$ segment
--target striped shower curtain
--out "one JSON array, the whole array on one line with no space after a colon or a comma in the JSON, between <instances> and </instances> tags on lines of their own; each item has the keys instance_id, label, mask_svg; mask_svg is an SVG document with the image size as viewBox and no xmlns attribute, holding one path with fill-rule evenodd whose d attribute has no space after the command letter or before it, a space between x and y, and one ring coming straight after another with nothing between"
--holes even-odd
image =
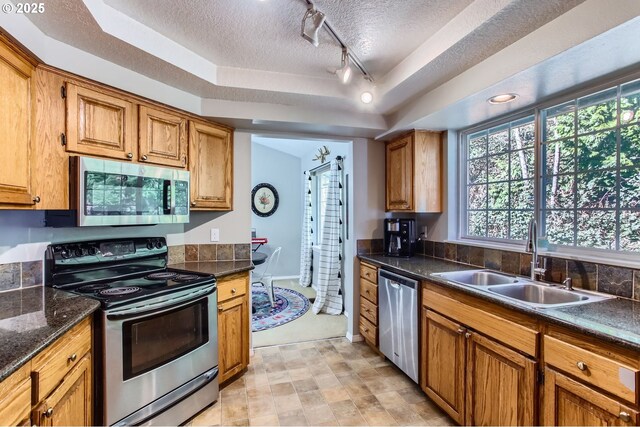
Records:
<instances>
[{"instance_id":1,"label":"striped shower curtain","mask_svg":"<svg viewBox=\"0 0 640 427\"><path fill-rule=\"evenodd\" d=\"M318 281L316 298L312 309L315 314L322 312L335 315L341 314L343 309L342 295L340 294L341 286L341 245L342 241L341 234L342 226L341 189L342 191L340 161L333 159L330 164L329 183L327 191L327 200L324 213L324 224L321 233L321 244Z\"/></svg>"},{"instance_id":2,"label":"striped shower curtain","mask_svg":"<svg viewBox=\"0 0 640 427\"><path fill-rule=\"evenodd\" d=\"M312 279L312 232L313 234L312 225L313 220L312 217L311 190L311 177L309 172L304 172L305 182L305 198L304 205L301 249L300 272L299 284L304 287L310 286Z\"/></svg>"}]
</instances>

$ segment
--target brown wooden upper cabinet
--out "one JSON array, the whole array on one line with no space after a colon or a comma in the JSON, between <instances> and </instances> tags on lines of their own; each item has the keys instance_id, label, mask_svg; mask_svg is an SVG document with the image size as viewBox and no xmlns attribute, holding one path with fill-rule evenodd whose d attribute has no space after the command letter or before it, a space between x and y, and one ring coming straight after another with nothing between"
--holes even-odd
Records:
<instances>
[{"instance_id":1,"label":"brown wooden upper cabinet","mask_svg":"<svg viewBox=\"0 0 640 427\"><path fill-rule=\"evenodd\" d=\"M39 200L32 192L31 175L31 160L32 140L34 131L32 109L35 93L33 81L34 68L32 64L7 45L0 43L0 85L2 92L0 99L0 114L2 121L0 128L0 157L4 166L0 168L0 204L4 207L29 207Z\"/></svg>"},{"instance_id":2,"label":"brown wooden upper cabinet","mask_svg":"<svg viewBox=\"0 0 640 427\"><path fill-rule=\"evenodd\" d=\"M386 211L414 212L429 212L436 213L442 211L442 141L440 132L416 131L412 132L387 143L386 148Z\"/></svg>"},{"instance_id":3,"label":"brown wooden upper cabinet","mask_svg":"<svg viewBox=\"0 0 640 427\"><path fill-rule=\"evenodd\" d=\"M149 163L186 168L187 166L187 119L178 115L158 109L143 105L139 105L139 161Z\"/></svg>"},{"instance_id":4,"label":"brown wooden upper cabinet","mask_svg":"<svg viewBox=\"0 0 640 427\"><path fill-rule=\"evenodd\" d=\"M190 121L189 126L189 160L191 176L191 210L232 210L233 192L233 142L232 133L230 129L200 122Z\"/></svg>"},{"instance_id":5,"label":"brown wooden upper cabinet","mask_svg":"<svg viewBox=\"0 0 640 427\"><path fill-rule=\"evenodd\" d=\"M82 86L67 82L66 87L66 147L69 152L112 158L122 160L133 160L136 155L137 149L134 139L136 134L134 128L135 124L134 107L132 103L119 97L111 95Z\"/></svg>"}]
</instances>

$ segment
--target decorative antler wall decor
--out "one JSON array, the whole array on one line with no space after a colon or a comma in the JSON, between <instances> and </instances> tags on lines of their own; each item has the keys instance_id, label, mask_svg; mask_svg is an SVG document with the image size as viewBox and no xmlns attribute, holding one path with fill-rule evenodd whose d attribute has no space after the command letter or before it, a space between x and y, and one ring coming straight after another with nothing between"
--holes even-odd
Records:
<instances>
[{"instance_id":1,"label":"decorative antler wall decor","mask_svg":"<svg viewBox=\"0 0 640 427\"><path fill-rule=\"evenodd\" d=\"M320 163L324 163L326 158L330 153L329 148L328 150L327 146L323 146L323 147L318 149L319 153L315 155L317 156L311 160L315 161L319 159Z\"/></svg>"}]
</instances>

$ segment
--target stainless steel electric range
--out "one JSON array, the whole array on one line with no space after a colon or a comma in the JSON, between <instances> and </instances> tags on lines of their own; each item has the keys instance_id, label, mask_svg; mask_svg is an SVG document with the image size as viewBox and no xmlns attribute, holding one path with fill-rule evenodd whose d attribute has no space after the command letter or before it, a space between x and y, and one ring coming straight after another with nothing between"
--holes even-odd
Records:
<instances>
[{"instance_id":1,"label":"stainless steel electric range","mask_svg":"<svg viewBox=\"0 0 640 427\"><path fill-rule=\"evenodd\" d=\"M104 425L178 425L218 399L217 291L215 278L211 275L167 268L168 251L165 238L131 238L127 239L90 241L48 245L45 258L45 281L46 285L98 300L101 304L101 316L96 324L95 345L96 423Z\"/></svg>"}]
</instances>

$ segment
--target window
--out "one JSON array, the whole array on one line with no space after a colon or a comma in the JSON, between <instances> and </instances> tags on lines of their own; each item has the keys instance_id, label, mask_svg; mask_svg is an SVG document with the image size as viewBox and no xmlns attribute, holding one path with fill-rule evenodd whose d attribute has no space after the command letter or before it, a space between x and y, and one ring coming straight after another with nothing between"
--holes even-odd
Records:
<instances>
[{"instance_id":1,"label":"window","mask_svg":"<svg viewBox=\"0 0 640 427\"><path fill-rule=\"evenodd\" d=\"M638 105L640 98L640 80L618 86L567 102L541 111L542 125L542 155L544 165L542 177L542 214L549 243L561 245L622 251L640 251L640 123L638 119Z\"/></svg>"},{"instance_id":2,"label":"window","mask_svg":"<svg viewBox=\"0 0 640 427\"><path fill-rule=\"evenodd\" d=\"M525 238L529 223L534 211L534 149L535 145L534 116L529 116L522 119L471 134L466 137L465 151L466 161L466 235L481 238L520 240Z\"/></svg>"},{"instance_id":3,"label":"window","mask_svg":"<svg viewBox=\"0 0 640 427\"><path fill-rule=\"evenodd\" d=\"M533 115L462 134L461 141L462 183L461 238L516 242L526 239L527 225L532 217L539 218L541 231L550 244L567 248L590 249L630 252L640 252L640 79L541 109Z\"/></svg>"},{"instance_id":4,"label":"window","mask_svg":"<svg viewBox=\"0 0 640 427\"><path fill-rule=\"evenodd\" d=\"M329 164L314 173L313 192L312 196L314 209L314 218L318 218L316 230L314 230L314 234L317 244L320 244L321 234L324 224L324 206L326 205L329 182L330 165Z\"/></svg>"}]
</instances>

